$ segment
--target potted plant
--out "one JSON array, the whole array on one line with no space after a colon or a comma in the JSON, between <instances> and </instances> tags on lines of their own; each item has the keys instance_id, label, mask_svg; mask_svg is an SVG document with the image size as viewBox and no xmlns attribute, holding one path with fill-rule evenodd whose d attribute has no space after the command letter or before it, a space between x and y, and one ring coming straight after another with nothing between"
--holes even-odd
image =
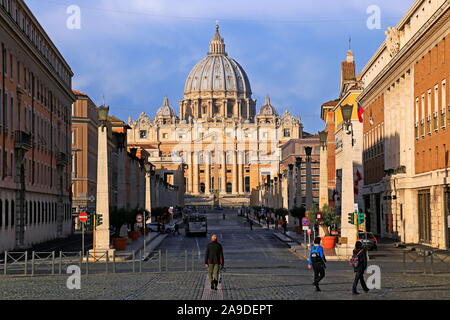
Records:
<instances>
[{"instance_id":1,"label":"potted plant","mask_svg":"<svg viewBox=\"0 0 450 320\"><path fill-rule=\"evenodd\" d=\"M125 250L126 247L127 237L121 237L120 233L121 227L125 224L126 220L126 216L125 211L124 209L117 209L115 206L110 212L110 222L113 227L114 227L115 231L112 237L112 239L113 245L116 250Z\"/></svg>"},{"instance_id":2,"label":"potted plant","mask_svg":"<svg viewBox=\"0 0 450 320\"><path fill-rule=\"evenodd\" d=\"M330 229L328 229L332 226L339 226L340 224L340 216L336 215L335 208L325 205L322 209L321 214L322 212L322 222L323 222L321 226L323 231L324 231L325 235L322 239L322 243L324 248L334 248L334 247L336 243L336 236L331 236L330 233Z\"/></svg>"}]
</instances>

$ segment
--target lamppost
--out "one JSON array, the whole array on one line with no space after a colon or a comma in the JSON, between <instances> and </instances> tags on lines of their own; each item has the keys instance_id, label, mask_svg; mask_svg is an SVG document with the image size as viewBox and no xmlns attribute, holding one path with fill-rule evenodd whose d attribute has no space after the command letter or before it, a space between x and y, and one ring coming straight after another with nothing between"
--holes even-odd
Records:
<instances>
[{"instance_id":1,"label":"lamppost","mask_svg":"<svg viewBox=\"0 0 450 320\"><path fill-rule=\"evenodd\" d=\"M321 210L324 205L328 205L329 194L328 193L328 159L327 146L328 134L326 130L319 132L320 146L320 181L319 202L319 206Z\"/></svg>"},{"instance_id":2,"label":"lamppost","mask_svg":"<svg viewBox=\"0 0 450 320\"><path fill-rule=\"evenodd\" d=\"M144 165L144 167L146 174L146 182L145 203L145 210L150 213L149 214L150 222L152 222L151 218L152 206L152 201L151 196L152 192L151 187L151 178L154 174L154 170L155 166L151 163L147 161ZM146 220L144 216L144 223L146 223Z\"/></svg>"},{"instance_id":3,"label":"lamppost","mask_svg":"<svg viewBox=\"0 0 450 320\"><path fill-rule=\"evenodd\" d=\"M94 238L93 251L95 256L98 251L108 252L110 249L109 214L110 196L109 173L108 159L109 155L108 150L108 117L109 107L102 106L97 108L99 124L98 133L98 149L97 172L97 195L96 212L103 215L103 222L100 226L96 226L94 230Z\"/></svg>"},{"instance_id":4,"label":"lamppost","mask_svg":"<svg viewBox=\"0 0 450 320\"><path fill-rule=\"evenodd\" d=\"M355 229L353 225L348 222L348 214L355 211L354 200L353 162L353 148L354 144L353 137L353 128L352 121L353 105L346 104L341 107L343 122L341 137L342 137L342 154L341 158L342 168L342 179L341 202L341 236L347 239L347 245L352 247L355 242L357 237Z\"/></svg>"},{"instance_id":5,"label":"lamppost","mask_svg":"<svg viewBox=\"0 0 450 320\"><path fill-rule=\"evenodd\" d=\"M296 177L296 183L297 185L296 190L295 203L295 207L300 207L302 204L302 194L301 177L301 173L302 157L296 157L296 166L297 170Z\"/></svg>"},{"instance_id":6,"label":"lamppost","mask_svg":"<svg viewBox=\"0 0 450 320\"><path fill-rule=\"evenodd\" d=\"M307 210L310 210L312 206L313 201L312 184L311 160L312 149L313 148L309 146L305 146L307 147L304 147L307 158L306 156L306 206Z\"/></svg>"}]
</instances>

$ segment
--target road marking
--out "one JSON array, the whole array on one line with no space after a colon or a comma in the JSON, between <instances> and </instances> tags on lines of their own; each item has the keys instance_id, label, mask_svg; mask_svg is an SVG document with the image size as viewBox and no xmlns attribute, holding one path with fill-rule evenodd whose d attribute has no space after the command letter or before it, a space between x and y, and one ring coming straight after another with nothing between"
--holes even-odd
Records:
<instances>
[{"instance_id":1,"label":"road marking","mask_svg":"<svg viewBox=\"0 0 450 320\"><path fill-rule=\"evenodd\" d=\"M254 241L255 239L251 236L247 234L247 236L250 240Z\"/></svg>"},{"instance_id":2,"label":"road marking","mask_svg":"<svg viewBox=\"0 0 450 320\"><path fill-rule=\"evenodd\" d=\"M200 257L200 249L199 244L197 238L195 238L196 243L198 252L198 257Z\"/></svg>"}]
</instances>

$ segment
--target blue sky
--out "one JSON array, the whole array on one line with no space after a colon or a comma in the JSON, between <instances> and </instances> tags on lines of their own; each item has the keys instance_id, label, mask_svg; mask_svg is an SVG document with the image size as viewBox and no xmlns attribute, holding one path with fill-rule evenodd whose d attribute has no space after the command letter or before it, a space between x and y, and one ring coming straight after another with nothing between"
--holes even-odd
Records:
<instances>
[{"instance_id":1,"label":"blue sky","mask_svg":"<svg viewBox=\"0 0 450 320\"><path fill-rule=\"evenodd\" d=\"M320 104L336 97L339 90L340 62L345 59L350 37L358 71L360 71L385 39L384 31L390 26L395 26L414 1L410 0L319 0L311 1L289 0L268 1L258 0L58 0L26 0L26 2L74 71L73 88L87 93L98 106L103 102L103 96L113 115L126 120L130 116L135 119L143 111L152 116L162 103L164 96L168 96L173 107L179 112L178 101L182 99L185 79L192 67L206 55L216 21L219 21L221 34L225 39L227 53L241 64L248 74L257 106L261 107L267 94L280 113L287 109L293 114L301 116L306 131L316 132L324 127L320 118ZM66 12L68 5L78 5L81 10L81 30L70 30L65 25L69 16ZM369 30L365 24L369 16L366 11L372 4L381 8L381 29Z\"/></svg>"}]
</instances>

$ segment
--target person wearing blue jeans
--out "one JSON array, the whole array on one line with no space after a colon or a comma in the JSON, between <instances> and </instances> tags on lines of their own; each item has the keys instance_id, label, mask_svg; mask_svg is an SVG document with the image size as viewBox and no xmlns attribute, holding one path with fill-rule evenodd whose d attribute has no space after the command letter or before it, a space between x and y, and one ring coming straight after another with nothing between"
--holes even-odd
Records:
<instances>
[{"instance_id":1,"label":"person wearing blue jeans","mask_svg":"<svg viewBox=\"0 0 450 320\"><path fill-rule=\"evenodd\" d=\"M316 237L314 241L314 245L310 248L310 252L308 262L308 268L314 270L314 280L313 284L316 288L316 291L321 291L319 286L319 282L325 277L326 261L322 245L320 247L321 237Z\"/></svg>"}]
</instances>

